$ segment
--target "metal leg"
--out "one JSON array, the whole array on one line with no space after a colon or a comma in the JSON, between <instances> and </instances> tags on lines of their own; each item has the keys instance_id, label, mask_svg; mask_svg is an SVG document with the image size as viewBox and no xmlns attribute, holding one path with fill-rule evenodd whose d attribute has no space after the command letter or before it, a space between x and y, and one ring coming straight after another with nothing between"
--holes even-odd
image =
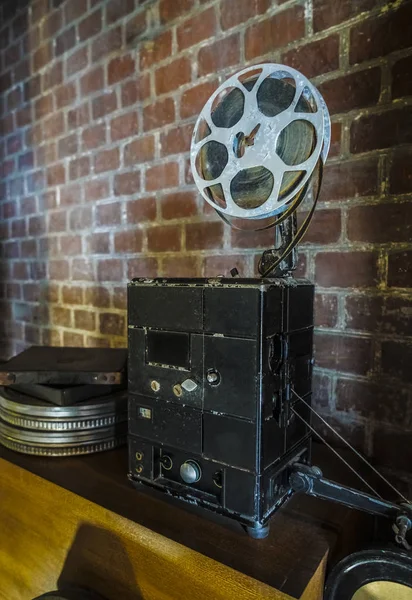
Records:
<instances>
[{"instance_id":1,"label":"metal leg","mask_svg":"<svg viewBox=\"0 0 412 600\"><path fill-rule=\"evenodd\" d=\"M258 523L254 524L256 525L250 527L246 527L246 532L247 530L248 535L254 539L263 539L267 537L269 535L270 527L268 524L264 525L262 525Z\"/></svg>"}]
</instances>

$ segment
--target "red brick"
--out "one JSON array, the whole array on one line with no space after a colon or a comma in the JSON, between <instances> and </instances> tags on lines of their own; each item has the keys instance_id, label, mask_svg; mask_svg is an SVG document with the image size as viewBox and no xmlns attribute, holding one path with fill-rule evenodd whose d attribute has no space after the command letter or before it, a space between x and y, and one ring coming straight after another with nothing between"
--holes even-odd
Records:
<instances>
[{"instance_id":1,"label":"red brick","mask_svg":"<svg viewBox=\"0 0 412 600\"><path fill-rule=\"evenodd\" d=\"M50 210L57 207L56 191L54 190L49 190L38 197L38 199L40 210L46 210L44 209Z\"/></svg>"},{"instance_id":2,"label":"red brick","mask_svg":"<svg viewBox=\"0 0 412 600\"><path fill-rule=\"evenodd\" d=\"M71 56L66 59L66 72L69 77L74 74L88 66L88 50L87 46L85 46L74 52Z\"/></svg>"},{"instance_id":3,"label":"red brick","mask_svg":"<svg viewBox=\"0 0 412 600\"><path fill-rule=\"evenodd\" d=\"M91 288L86 288L85 293L85 304L88 305L99 308L106 308L110 306L110 296L109 292L105 287L99 286L95 286Z\"/></svg>"},{"instance_id":4,"label":"red brick","mask_svg":"<svg viewBox=\"0 0 412 600\"><path fill-rule=\"evenodd\" d=\"M128 269L127 273L127 277L129 280L138 277L156 277L158 274L157 260L153 258L148 258L135 258L127 260Z\"/></svg>"},{"instance_id":5,"label":"red brick","mask_svg":"<svg viewBox=\"0 0 412 600\"><path fill-rule=\"evenodd\" d=\"M50 279L61 280L69 280L69 264L67 260L50 260L49 263L49 275Z\"/></svg>"},{"instance_id":6,"label":"red brick","mask_svg":"<svg viewBox=\"0 0 412 600\"><path fill-rule=\"evenodd\" d=\"M386 374L392 377L398 378L406 383L412 383L412 371L410 367L412 363L412 344L407 342L389 341L384 341L382 344L382 371Z\"/></svg>"},{"instance_id":7,"label":"red brick","mask_svg":"<svg viewBox=\"0 0 412 600\"><path fill-rule=\"evenodd\" d=\"M32 150L27 152L19 156L18 161L18 168L21 172L23 170L32 168L34 165L34 158Z\"/></svg>"},{"instance_id":8,"label":"red brick","mask_svg":"<svg viewBox=\"0 0 412 600\"><path fill-rule=\"evenodd\" d=\"M341 123L331 123L331 143L329 153L330 157L338 156L340 154L341 148L342 127Z\"/></svg>"},{"instance_id":9,"label":"red brick","mask_svg":"<svg viewBox=\"0 0 412 600\"><path fill-rule=\"evenodd\" d=\"M187 118L196 115L202 110L206 102L214 91L216 90L218 84L216 79L199 85L198 85L189 89L182 94L181 103L181 118ZM187 147L188 150L190 148L190 144Z\"/></svg>"},{"instance_id":10,"label":"red brick","mask_svg":"<svg viewBox=\"0 0 412 600\"><path fill-rule=\"evenodd\" d=\"M318 252L315 259L316 271L316 281L320 286L327 287L362 287L375 286L378 280L377 261L377 255L372 252L360 251L354 252Z\"/></svg>"},{"instance_id":11,"label":"red brick","mask_svg":"<svg viewBox=\"0 0 412 600\"><path fill-rule=\"evenodd\" d=\"M125 23L125 32L126 46L130 47L140 42L142 38L142 34L146 32L148 24L147 23L147 17L148 11L144 11L134 16Z\"/></svg>"},{"instance_id":12,"label":"red brick","mask_svg":"<svg viewBox=\"0 0 412 600\"><path fill-rule=\"evenodd\" d=\"M59 237L60 247L60 251L63 256L74 255L80 255L82 252L82 240L81 236L67 235Z\"/></svg>"},{"instance_id":13,"label":"red brick","mask_svg":"<svg viewBox=\"0 0 412 600\"><path fill-rule=\"evenodd\" d=\"M118 309L125 310L127 309L127 291L125 287L117 287L113 289L113 306Z\"/></svg>"},{"instance_id":14,"label":"red brick","mask_svg":"<svg viewBox=\"0 0 412 600\"><path fill-rule=\"evenodd\" d=\"M187 152L190 148L193 126L191 123L186 125L181 125L165 132L160 132L160 151L162 156Z\"/></svg>"},{"instance_id":15,"label":"red brick","mask_svg":"<svg viewBox=\"0 0 412 600\"><path fill-rule=\"evenodd\" d=\"M43 126L43 132L46 139L58 136L63 133L64 129L64 115L60 112L52 115L44 121Z\"/></svg>"},{"instance_id":16,"label":"red brick","mask_svg":"<svg viewBox=\"0 0 412 600\"><path fill-rule=\"evenodd\" d=\"M139 101L142 101L146 99L150 96L150 77L148 73L147 73L135 79L126 82L122 85L121 94L121 99L122 107L126 107L134 104Z\"/></svg>"},{"instance_id":17,"label":"red brick","mask_svg":"<svg viewBox=\"0 0 412 600\"><path fill-rule=\"evenodd\" d=\"M72 134L68 136L59 140L58 145L58 154L59 158L62 158L76 154L77 154L78 150L78 139L77 134Z\"/></svg>"},{"instance_id":18,"label":"red brick","mask_svg":"<svg viewBox=\"0 0 412 600\"><path fill-rule=\"evenodd\" d=\"M345 306L346 328L371 332L378 330L382 324L383 300L381 296L374 296L367 294L369 295L360 295L348 296L345 300Z\"/></svg>"},{"instance_id":19,"label":"red brick","mask_svg":"<svg viewBox=\"0 0 412 600\"><path fill-rule=\"evenodd\" d=\"M190 11L194 4L194 0L175 0L171 3L170 0L160 0L159 11L161 23L166 23L175 19L181 16Z\"/></svg>"},{"instance_id":20,"label":"red brick","mask_svg":"<svg viewBox=\"0 0 412 600\"><path fill-rule=\"evenodd\" d=\"M349 55L351 64L358 63L381 56L385 56L394 51L410 46L410 31L409 24L412 18L412 5L409 3L405 3L396 10L387 10L384 15L368 19L363 21L351 29L350 44L350 51Z\"/></svg>"},{"instance_id":21,"label":"red brick","mask_svg":"<svg viewBox=\"0 0 412 600\"><path fill-rule=\"evenodd\" d=\"M13 262L12 265L12 275L13 279L20 280L26 280L29 278L28 269L28 264L25 262Z\"/></svg>"},{"instance_id":22,"label":"red brick","mask_svg":"<svg viewBox=\"0 0 412 600\"><path fill-rule=\"evenodd\" d=\"M178 226L156 226L147 230L147 242L149 251L159 252L178 251L181 249L181 228Z\"/></svg>"},{"instance_id":23,"label":"red brick","mask_svg":"<svg viewBox=\"0 0 412 600\"><path fill-rule=\"evenodd\" d=\"M71 327L71 310L66 308L58 307L54 306L52 309L52 323L59 326L67 327Z\"/></svg>"},{"instance_id":24,"label":"red brick","mask_svg":"<svg viewBox=\"0 0 412 600\"><path fill-rule=\"evenodd\" d=\"M115 51L120 49L122 46L122 29L119 25L119 27L112 28L98 36L95 40L93 40L91 52L92 60L93 63L99 60L108 54Z\"/></svg>"},{"instance_id":25,"label":"red brick","mask_svg":"<svg viewBox=\"0 0 412 600\"><path fill-rule=\"evenodd\" d=\"M53 233L58 232L65 231L66 229L67 216L66 211L60 211L56 212L49 213L49 218L48 231Z\"/></svg>"},{"instance_id":26,"label":"red brick","mask_svg":"<svg viewBox=\"0 0 412 600\"><path fill-rule=\"evenodd\" d=\"M338 3L331 5L323 0L313 0L313 25L316 32L326 29L349 19L376 6L376 0L344 0Z\"/></svg>"},{"instance_id":27,"label":"red brick","mask_svg":"<svg viewBox=\"0 0 412 600\"><path fill-rule=\"evenodd\" d=\"M21 257L24 258L36 258L37 256L37 245L36 240L24 240L21 244Z\"/></svg>"},{"instance_id":28,"label":"red brick","mask_svg":"<svg viewBox=\"0 0 412 600\"><path fill-rule=\"evenodd\" d=\"M83 258L73 259L72 268L72 281L94 281L95 279L93 262Z\"/></svg>"},{"instance_id":29,"label":"red brick","mask_svg":"<svg viewBox=\"0 0 412 600\"><path fill-rule=\"evenodd\" d=\"M96 225L101 226L115 225L120 224L121 220L121 205L117 202L112 202L114 203L100 205L96 207Z\"/></svg>"},{"instance_id":30,"label":"red brick","mask_svg":"<svg viewBox=\"0 0 412 600\"><path fill-rule=\"evenodd\" d=\"M407 193L412 191L412 174L410 166L412 161L412 153L410 148L401 148L395 150L390 171L390 185L389 189L391 193L398 194Z\"/></svg>"},{"instance_id":31,"label":"red brick","mask_svg":"<svg viewBox=\"0 0 412 600\"><path fill-rule=\"evenodd\" d=\"M120 81L132 75L135 71L135 59L129 54L124 56L115 58L111 60L108 66L108 84L111 85Z\"/></svg>"},{"instance_id":32,"label":"red brick","mask_svg":"<svg viewBox=\"0 0 412 600\"><path fill-rule=\"evenodd\" d=\"M35 75L30 78L30 80L24 83L24 100L27 102L31 100L37 96L41 93L41 79L40 75ZM5 91L9 87L11 87L11 78L10 81L10 85L3 81L3 75L0 81L1 90Z\"/></svg>"},{"instance_id":33,"label":"red brick","mask_svg":"<svg viewBox=\"0 0 412 600\"><path fill-rule=\"evenodd\" d=\"M16 112L16 123L18 127L23 127L32 123L31 107L27 106L22 109Z\"/></svg>"},{"instance_id":34,"label":"red brick","mask_svg":"<svg viewBox=\"0 0 412 600\"><path fill-rule=\"evenodd\" d=\"M90 158L87 156L82 156L84 157L77 158L71 161L69 167L69 173L70 179L75 179L82 178L90 174Z\"/></svg>"},{"instance_id":35,"label":"red brick","mask_svg":"<svg viewBox=\"0 0 412 600\"><path fill-rule=\"evenodd\" d=\"M74 324L75 328L88 331L94 331L96 327L96 315L90 311L82 310L74 310L74 319L75 323Z\"/></svg>"},{"instance_id":36,"label":"red brick","mask_svg":"<svg viewBox=\"0 0 412 600\"><path fill-rule=\"evenodd\" d=\"M76 88L74 83L69 83L64 85L57 88L54 93L55 99L55 105L56 109L62 108L70 104L74 103L76 96Z\"/></svg>"},{"instance_id":37,"label":"red brick","mask_svg":"<svg viewBox=\"0 0 412 600\"><path fill-rule=\"evenodd\" d=\"M87 336L86 339L86 347L92 347L97 348L102 347L109 348L110 346L110 341L106 339L89 336Z\"/></svg>"},{"instance_id":38,"label":"red brick","mask_svg":"<svg viewBox=\"0 0 412 600\"><path fill-rule=\"evenodd\" d=\"M403 96L408 96L412 95L412 79L411 75L412 69L412 56L408 56L397 61L392 68L392 98L400 98Z\"/></svg>"},{"instance_id":39,"label":"red brick","mask_svg":"<svg viewBox=\"0 0 412 600\"><path fill-rule=\"evenodd\" d=\"M412 107L406 107L398 109L391 110L379 115L376 114L362 117L357 120L352 122L351 129L351 142L350 146L351 152L356 153L385 148L398 145L412 142Z\"/></svg>"},{"instance_id":40,"label":"red brick","mask_svg":"<svg viewBox=\"0 0 412 600\"><path fill-rule=\"evenodd\" d=\"M87 95L100 90L104 87L104 74L103 67L99 66L83 75L80 80L80 87L82 95Z\"/></svg>"},{"instance_id":41,"label":"red brick","mask_svg":"<svg viewBox=\"0 0 412 600\"><path fill-rule=\"evenodd\" d=\"M368 339L340 334L334 334L318 332L315 336L315 365L319 367L334 370L362 375L366 375L372 366L372 341Z\"/></svg>"},{"instance_id":42,"label":"red brick","mask_svg":"<svg viewBox=\"0 0 412 600\"><path fill-rule=\"evenodd\" d=\"M63 81L63 61L58 61L50 64L47 70L43 73L42 78L42 86L43 92L57 85L60 85Z\"/></svg>"},{"instance_id":43,"label":"red brick","mask_svg":"<svg viewBox=\"0 0 412 600\"><path fill-rule=\"evenodd\" d=\"M36 100L34 108L35 114L36 119L40 119L45 116L53 112L53 98L52 94L47 94Z\"/></svg>"},{"instance_id":44,"label":"red brick","mask_svg":"<svg viewBox=\"0 0 412 600\"><path fill-rule=\"evenodd\" d=\"M338 317L338 303L337 296L332 294L315 294L315 304L314 308L315 316L315 325L318 327L327 327L332 328L337 325Z\"/></svg>"},{"instance_id":45,"label":"red brick","mask_svg":"<svg viewBox=\"0 0 412 600\"><path fill-rule=\"evenodd\" d=\"M199 262L196 257L182 256L176 256L174 257L166 257L163 261L163 276L168 277L192 277L200 274L199 271Z\"/></svg>"},{"instance_id":46,"label":"red brick","mask_svg":"<svg viewBox=\"0 0 412 600\"><path fill-rule=\"evenodd\" d=\"M94 233L88 236L86 240L87 246L87 254L108 254L110 251L110 235L107 231L103 233Z\"/></svg>"},{"instance_id":47,"label":"red brick","mask_svg":"<svg viewBox=\"0 0 412 600\"><path fill-rule=\"evenodd\" d=\"M90 120L89 102L88 104L87 102L69 111L68 112L68 124L70 129L74 129L88 124Z\"/></svg>"},{"instance_id":48,"label":"red brick","mask_svg":"<svg viewBox=\"0 0 412 600\"><path fill-rule=\"evenodd\" d=\"M315 211L308 230L303 239L303 243L322 245L336 242L340 239L341 231L341 214L340 210L330 209L320 210ZM298 218L299 226L307 216L307 212L299 213Z\"/></svg>"},{"instance_id":49,"label":"red brick","mask_svg":"<svg viewBox=\"0 0 412 600\"><path fill-rule=\"evenodd\" d=\"M205 222L201 223L193 223L186 225L186 248L189 250L202 250L220 248L223 246L223 223L219 222Z\"/></svg>"},{"instance_id":50,"label":"red brick","mask_svg":"<svg viewBox=\"0 0 412 600\"><path fill-rule=\"evenodd\" d=\"M149 68L153 65L171 56L172 52L172 38L171 31L167 30L151 40L144 43L140 51L140 67L142 71Z\"/></svg>"},{"instance_id":51,"label":"red brick","mask_svg":"<svg viewBox=\"0 0 412 600\"><path fill-rule=\"evenodd\" d=\"M154 136L144 136L146 137L136 139L131 142L125 146L124 151L124 162L125 166L131 166L154 159Z\"/></svg>"},{"instance_id":52,"label":"red brick","mask_svg":"<svg viewBox=\"0 0 412 600\"><path fill-rule=\"evenodd\" d=\"M404 242L409 242L412 238L412 204L408 202L406 203L395 203L353 207L349 212L347 225L348 239L355 241L377 243Z\"/></svg>"},{"instance_id":53,"label":"red brick","mask_svg":"<svg viewBox=\"0 0 412 600\"><path fill-rule=\"evenodd\" d=\"M127 230L115 233L114 238L114 244L115 252L121 254L128 253L137 253L142 251L142 243L143 235L141 230L136 229L131 231Z\"/></svg>"},{"instance_id":54,"label":"red brick","mask_svg":"<svg viewBox=\"0 0 412 600\"><path fill-rule=\"evenodd\" d=\"M273 231L269 230L255 231L243 230L239 230L233 229L231 232L231 246L234 248L244 248L265 247L273 245Z\"/></svg>"},{"instance_id":55,"label":"red brick","mask_svg":"<svg viewBox=\"0 0 412 600\"><path fill-rule=\"evenodd\" d=\"M320 197L320 201L340 200L354 198L361 196L368 196L377 194L378 190L378 164L376 158L361 160L353 160L326 165L324 173Z\"/></svg>"},{"instance_id":56,"label":"red brick","mask_svg":"<svg viewBox=\"0 0 412 600\"><path fill-rule=\"evenodd\" d=\"M149 105L143 109L143 118L144 130L146 131L162 127L175 121L175 110L174 103L172 98L165 98L165 99Z\"/></svg>"},{"instance_id":57,"label":"red brick","mask_svg":"<svg viewBox=\"0 0 412 600\"><path fill-rule=\"evenodd\" d=\"M63 345L66 347L83 347L84 345L84 339L82 335L65 331L63 333Z\"/></svg>"},{"instance_id":58,"label":"red brick","mask_svg":"<svg viewBox=\"0 0 412 600\"><path fill-rule=\"evenodd\" d=\"M104 124L100 125L96 125L82 131L82 137L83 149L88 150L93 149L104 144L106 141L106 128Z\"/></svg>"},{"instance_id":59,"label":"red brick","mask_svg":"<svg viewBox=\"0 0 412 600\"><path fill-rule=\"evenodd\" d=\"M123 281L123 260L119 259L106 259L98 261L98 281Z\"/></svg>"},{"instance_id":60,"label":"red brick","mask_svg":"<svg viewBox=\"0 0 412 600\"><path fill-rule=\"evenodd\" d=\"M156 92L158 95L170 92L189 82L191 78L191 61L186 57L181 57L167 65L156 70L155 79Z\"/></svg>"},{"instance_id":61,"label":"red brick","mask_svg":"<svg viewBox=\"0 0 412 600\"><path fill-rule=\"evenodd\" d=\"M6 145L6 150L7 154L13 154L19 152L22 148L22 136L20 132L17 133L7 138Z\"/></svg>"},{"instance_id":62,"label":"red brick","mask_svg":"<svg viewBox=\"0 0 412 600\"><path fill-rule=\"evenodd\" d=\"M102 150L94 154L94 169L95 173L99 173L114 170L119 168L120 164L120 154L118 147L108 150Z\"/></svg>"},{"instance_id":63,"label":"red brick","mask_svg":"<svg viewBox=\"0 0 412 600\"><path fill-rule=\"evenodd\" d=\"M328 107L330 114L339 113L374 105L378 102L380 96L381 78L381 71L379 67L374 68L350 74L322 83L318 88Z\"/></svg>"},{"instance_id":64,"label":"red brick","mask_svg":"<svg viewBox=\"0 0 412 600\"><path fill-rule=\"evenodd\" d=\"M245 39L245 54L247 61L262 56L276 49L286 45L303 37L305 33L304 12L303 7L296 6L285 10L264 21L255 24L251 26L246 30Z\"/></svg>"},{"instance_id":65,"label":"red brick","mask_svg":"<svg viewBox=\"0 0 412 600\"><path fill-rule=\"evenodd\" d=\"M114 184L114 192L116 196L123 195L129 195L134 194L140 191L141 183L140 173L135 171L131 171L129 172L123 173L115 175Z\"/></svg>"},{"instance_id":66,"label":"red brick","mask_svg":"<svg viewBox=\"0 0 412 600\"><path fill-rule=\"evenodd\" d=\"M69 221L70 225L70 229L75 231L84 229L88 229L92 223L92 213L89 207L80 206L72 210L70 214L70 219ZM87 192L85 189L85 196L87 201Z\"/></svg>"},{"instance_id":67,"label":"red brick","mask_svg":"<svg viewBox=\"0 0 412 600\"><path fill-rule=\"evenodd\" d=\"M63 304L82 305L83 303L83 288L78 286L67 285L62 287L62 300Z\"/></svg>"},{"instance_id":68,"label":"red brick","mask_svg":"<svg viewBox=\"0 0 412 600\"><path fill-rule=\"evenodd\" d=\"M125 333L125 318L121 315L113 313L101 313L99 317L100 332L103 334L117 336L123 336Z\"/></svg>"},{"instance_id":69,"label":"red brick","mask_svg":"<svg viewBox=\"0 0 412 600\"><path fill-rule=\"evenodd\" d=\"M223 30L230 28L245 22L258 15L263 14L266 12L270 5L270 0L237 0L235 4L230 0L222 0L220 11L221 13L221 25Z\"/></svg>"},{"instance_id":70,"label":"red brick","mask_svg":"<svg viewBox=\"0 0 412 600\"><path fill-rule=\"evenodd\" d=\"M300 46L287 52L282 55L282 63L294 68L301 72L308 77L314 77L332 71L339 69L339 36L335 34L325 39L320 40Z\"/></svg>"},{"instance_id":71,"label":"red brick","mask_svg":"<svg viewBox=\"0 0 412 600\"><path fill-rule=\"evenodd\" d=\"M37 49L33 54L33 67L34 73L42 69L48 63L52 60L52 49L50 41L48 41Z\"/></svg>"},{"instance_id":72,"label":"red brick","mask_svg":"<svg viewBox=\"0 0 412 600\"><path fill-rule=\"evenodd\" d=\"M20 214L23 215L28 215L37 212L36 199L33 195L28 197L24 198L21 199L20 208Z\"/></svg>"},{"instance_id":73,"label":"red brick","mask_svg":"<svg viewBox=\"0 0 412 600\"><path fill-rule=\"evenodd\" d=\"M130 224L134 223L139 224L146 221L151 221L155 220L156 216L156 199L153 195L152 197L143 198L136 200L127 202L126 207L127 214L126 212L127 223Z\"/></svg>"},{"instance_id":74,"label":"red brick","mask_svg":"<svg viewBox=\"0 0 412 600\"><path fill-rule=\"evenodd\" d=\"M7 96L6 102L7 104L7 110L10 111L14 110L20 107L20 106L23 102L23 98L22 89L20 88L14 88Z\"/></svg>"},{"instance_id":75,"label":"red brick","mask_svg":"<svg viewBox=\"0 0 412 600\"><path fill-rule=\"evenodd\" d=\"M99 119L110 113L117 109L117 98L115 90L105 93L92 100L92 113L94 119Z\"/></svg>"},{"instance_id":76,"label":"red brick","mask_svg":"<svg viewBox=\"0 0 412 600\"><path fill-rule=\"evenodd\" d=\"M96 180L86 181L84 188L85 202L92 202L96 200L107 198L110 194L109 179L102 179Z\"/></svg>"},{"instance_id":77,"label":"red brick","mask_svg":"<svg viewBox=\"0 0 412 600\"><path fill-rule=\"evenodd\" d=\"M146 173L146 190L149 191L162 189L166 188L175 187L179 184L179 168L177 162L168 162L152 167L147 168Z\"/></svg>"},{"instance_id":78,"label":"red brick","mask_svg":"<svg viewBox=\"0 0 412 600\"><path fill-rule=\"evenodd\" d=\"M66 2L64 6L64 11L65 23L67 24L77 19L87 12L87 3L84 2L84 0L70 0L70 2Z\"/></svg>"},{"instance_id":79,"label":"red brick","mask_svg":"<svg viewBox=\"0 0 412 600\"><path fill-rule=\"evenodd\" d=\"M137 135L139 130L138 121L138 117L136 112L131 112L114 118L113 118L110 124L111 138L112 142L118 141L125 138L130 137Z\"/></svg>"},{"instance_id":80,"label":"red brick","mask_svg":"<svg viewBox=\"0 0 412 600\"><path fill-rule=\"evenodd\" d=\"M76 38L75 27L73 26L65 30L60 34L56 37L55 44L55 55L56 57L66 53L75 46L76 42Z\"/></svg>"},{"instance_id":81,"label":"red brick","mask_svg":"<svg viewBox=\"0 0 412 600\"><path fill-rule=\"evenodd\" d=\"M10 259L19 258L20 254L19 246L19 242L17 241L12 241L14 242L9 242L5 243L3 247L4 257ZM21 246L22 247L21 256L23 258L27 258L26 254L23 250L23 246L26 242L27 241L22 241Z\"/></svg>"},{"instance_id":82,"label":"red brick","mask_svg":"<svg viewBox=\"0 0 412 600\"><path fill-rule=\"evenodd\" d=\"M16 43L11 45L4 51L4 61L7 66L13 65L14 64L20 60L21 56L21 45L20 43Z\"/></svg>"},{"instance_id":83,"label":"red brick","mask_svg":"<svg viewBox=\"0 0 412 600\"><path fill-rule=\"evenodd\" d=\"M38 236L43 235L46 231L46 217L43 215L36 215L29 218L29 236Z\"/></svg>"},{"instance_id":84,"label":"red brick","mask_svg":"<svg viewBox=\"0 0 412 600\"><path fill-rule=\"evenodd\" d=\"M161 200L161 210L162 218L167 219L185 218L193 216L197 214L196 193L189 191L181 191L163 196Z\"/></svg>"},{"instance_id":85,"label":"red brick","mask_svg":"<svg viewBox=\"0 0 412 600\"><path fill-rule=\"evenodd\" d=\"M403 471L409 475L411 460L410 428L405 429L405 424L398 428L382 425L378 425L373 432L373 445L374 457L378 464L390 468L390 472L391 481L393 481L393 471ZM403 490L407 495L409 490ZM387 485L384 490L388 490ZM396 482L399 488L399 482Z\"/></svg>"},{"instance_id":86,"label":"red brick","mask_svg":"<svg viewBox=\"0 0 412 600\"><path fill-rule=\"evenodd\" d=\"M78 33L80 41L84 41L96 35L101 31L102 27L102 10L98 9L89 15L78 24Z\"/></svg>"},{"instance_id":87,"label":"red brick","mask_svg":"<svg viewBox=\"0 0 412 600\"><path fill-rule=\"evenodd\" d=\"M109 0L105 5L106 24L111 24L124 17L133 11L135 5L134 0Z\"/></svg>"},{"instance_id":88,"label":"red brick","mask_svg":"<svg viewBox=\"0 0 412 600\"><path fill-rule=\"evenodd\" d=\"M237 268L240 276L248 276L248 258L244 255L222 255L218 256L206 256L204 259L204 277L210 277L222 275L230 276L230 270L233 268Z\"/></svg>"},{"instance_id":89,"label":"red brick","mask_svg":"<svg viewBox=\"0 0 412 600\"><path fill-rule=\"evenodd\" d=\"M392 287L412 288L412 251L393 251L389 253L388 260L388 285Z\"/></svg>"},{"instance_id":90,"label":"red brick","mask_svg":"<svg viewBox=\"0 0 412 600\"><path fill-rule=\"evenodd\" d=\"M240 38L238 34L234 34L229 37L207 45L200 49L198 55L198 71L200 77L207 74L219 72L221 70L239 63L240 61Z\"/></svg>"},{"instance_id":91,"label":"red brick","mask_svg":"<svg viewBox=\"0 0 412 600\"><path fill-rule=\"evenodd\" d=\"M79 184L72 184L60 189L60 206L67 206L75 204L78 204L81 197L81 188Z\"/></svg>"},{"instance_id":92,"label":"red brick","mask_svg":"<svg viewBox=\"0 0 412 600\"><path fill-rule=\"evenodd\" d=\"M177 29L177 39L179 51L185 49L213 36L216 31L216 18L215 9L212 7L184 21Z\"/></svg>"}]
</instances>

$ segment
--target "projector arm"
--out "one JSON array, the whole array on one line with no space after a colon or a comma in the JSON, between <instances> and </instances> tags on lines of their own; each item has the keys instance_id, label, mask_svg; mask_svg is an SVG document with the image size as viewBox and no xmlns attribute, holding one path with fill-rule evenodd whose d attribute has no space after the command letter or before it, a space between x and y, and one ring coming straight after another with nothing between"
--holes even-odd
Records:
<instances>
[{"instance_id":1,"label":"projector arm","mask_svg":"<svg viewBox=\"0 0 412 600\"><path fill-rule=\"evenodd\" d=\"M392 519L394 523L393 529L395 533L396 542L410 551L411 547L406 540L406 535L412 527L412 505L399 505L368 494L323 478L321 471L316 467L312 467L302 464L294 464L294 470L288 479L291 487L294 492L301 492L319 498L334 501L354 509L361 510L373 515L382 516Z\"/></svg>"}]
</instances>

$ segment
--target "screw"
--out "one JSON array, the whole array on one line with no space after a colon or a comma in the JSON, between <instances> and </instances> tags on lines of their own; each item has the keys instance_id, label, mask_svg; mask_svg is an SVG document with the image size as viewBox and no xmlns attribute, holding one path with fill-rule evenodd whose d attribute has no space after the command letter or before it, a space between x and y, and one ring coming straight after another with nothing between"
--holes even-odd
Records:
<instances>
[{"instance_id":1,"label":"screw","mask_svg":"<svg viewBox=\"0 0 412 600\"><path fill-rule=\"evenodd\" d=\"M158 381L154 380L152 380L150 385L152 390L155 392L158 392L160 389L160 383Z\"/></svg>"},{"instance_id":2,"label":"screw","mask_svg":"<svg viewBox=\"0 0 412 600\"><path fill-rule=\"evenodd\" d=\"M209 371L207 374L207 380L209 384L213 385L217 385L220 381L220 377L217 371Z\"/></svg>"},{"instance_id":3,"label":"screw","mask_svg":"<svg viewBox=\"0 0 412 600\"><path fill-rule=\"evenodd\" d=\"M135 470L137 470L135 471L139 474L143 471L143 467L142 465L138 465Z\"/></svg>"},{"instance_id":4,"label":"screw","mask_svg":"<svg viewBox=\"0 0 412 600\"><path fill-rule=\"evenodd\" d=\"M140 461L142 460L144 456L143 452L136 452L136 456L135 454L137 460Z\"/></svg>"},{"instance_id":5,"label":"screw","mask_svg":"<svg viewBox=\"0 0 412 600\"><path fill-rule=\"evenodd\" d=\"M173 392L176 397L181 397L182 395L182 388L180 384L177 384L173 386Z\"/></svg>"}]
</instances>

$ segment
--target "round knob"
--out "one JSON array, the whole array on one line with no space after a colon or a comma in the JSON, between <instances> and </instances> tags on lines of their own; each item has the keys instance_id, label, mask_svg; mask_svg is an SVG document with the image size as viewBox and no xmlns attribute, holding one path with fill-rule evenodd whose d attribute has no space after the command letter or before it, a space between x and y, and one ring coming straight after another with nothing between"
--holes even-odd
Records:
<instances>
[{"instance_id":1,"label":"round knob","mask_svg":"<svg viewBox=\"0 0 412 600\"><path fill-rule=\"evenodd\" d=\"M180 468L180 475L182 479L185 483L191 484L197 482L201 477L201 470L199 466L196 462L189 460L182 464Z\"/></svg>"}]
</instances>

